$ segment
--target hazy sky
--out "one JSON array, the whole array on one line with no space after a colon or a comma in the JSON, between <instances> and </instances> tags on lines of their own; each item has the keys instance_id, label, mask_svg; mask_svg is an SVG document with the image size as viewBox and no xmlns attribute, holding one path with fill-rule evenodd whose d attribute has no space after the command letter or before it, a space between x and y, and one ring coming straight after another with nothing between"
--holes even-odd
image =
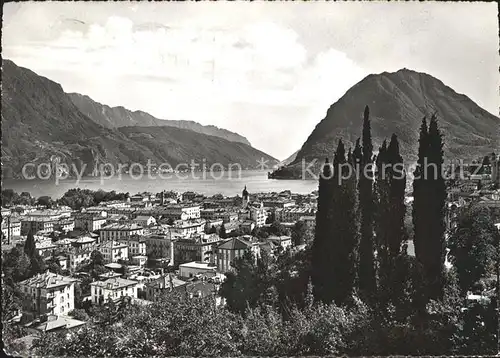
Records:
<instances>
[{"instance_id":1,"label":"hazy sky","mask_svg":"<svg viewBox=\"0 0 500 358\"><path fill-rule=\"evenodd\" d=\"M350 3L302 2L293 3L201 2L166 3L38 2L34 3L9 3L4 5L3 26L3 57L62 84L65 91L86 94L101 103L146 111L159 118L192 120L205 124L213 124L243 134L257 148L282 159L299 149L316 124L325 116L327 108L367 74L398 70L404 67L431 74L459 92L467 95L488 111L498 115L499 97L497 8L495 3L363 2Z\"/></svg>"}]
</instances>

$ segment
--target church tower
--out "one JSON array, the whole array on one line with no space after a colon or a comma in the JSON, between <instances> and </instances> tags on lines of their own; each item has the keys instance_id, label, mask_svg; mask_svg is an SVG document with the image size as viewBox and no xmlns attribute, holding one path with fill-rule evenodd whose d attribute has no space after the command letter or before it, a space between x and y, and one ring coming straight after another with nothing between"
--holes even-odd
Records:
<instances>
[{"instance_id":1,"label":"church tower","mask_svg":"<svg viewBox=\"0 0 500 358\"><path fill-rule=\"evenodd\" d=\"M246 186L245 186L242 193L242 207L245 208L248 206L249 200L249 194L247 190Z\"/></svg>"}]
</instances>

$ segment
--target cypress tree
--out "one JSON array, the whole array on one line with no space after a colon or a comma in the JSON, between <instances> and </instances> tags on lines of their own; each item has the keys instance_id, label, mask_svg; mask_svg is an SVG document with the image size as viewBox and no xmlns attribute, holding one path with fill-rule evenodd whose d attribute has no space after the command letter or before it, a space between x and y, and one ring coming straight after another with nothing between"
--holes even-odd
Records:
<instances>
[{"instance_id":1,"label":"cypress tree","mask_svg":"<svg viewBox=\"0 0 500 358\"><path fill-rule=\"evenodd\" d=\"M362 148L361 167L358 186L359 194L360 218L361 216L360 228L359 265L358 270L360 294L368 299L372 297L376 290L376 274L374 258L373 223L374 208L373 201L373 189L372 170L365 170L372 165L373 148L371 134L371 128L369 116L369 107L365 106L362 135Z\"/></svg>"},{"instance_id":2,"label":"cypress tree","mask_svg":"<svg viewBox=\"0 0 500 358\"><path fill-rule=\"evenodd\" d=\"M34 236L31 230L30 230L27 236L27 238L24 245L24 251L29 258L32 259L35 257L36 251L36 247L35 243Z\"/></svg>"},{"instance_id":3,"label":"cypress tree","mask_svg":"<svg viewBox=\"0 0 500 358\"><path fill-rule=\"evenodd\" d=\"M416 167L414 172L413 189L413 204L412 215L414 227L414 244L416 256L421 262L425 256L425 238L427 235L428 226L426 222L427 220L427 215L426 210L428 195L426 195L425 178L424 174L429 150L428 141L428 128L426 119L424 116L420 129L419 139L418 158Z\"/></svg>"},{"instance_id":4,"label":"cypress tree","mask_svg":"<svg viewBox=\"0 0 500 358\"><path fill-rule=\"evenodd\" d=\"M406 208L404 203L406 182L406 176L403 165L403 160L399 150L399 143L396 135L393 134L387 150L387 160L390 165L389 172L389 211L390 211L388 223L390 227L388 231L388 237L387 248L391 259L395 259L401 252L402 245L405 238L404 225L404 220Z\"/></svg>"},{"instance_id":5,"label":"cypress tree","mask_svg":"<svg viewBox=\"0 0 500 358\"><path fill-rule=\"evenodd\" d=\"M224 224L222 224L219 230L219 235L221 239L225 239L227 238L227 234L226 229Z\"/></svg>"},{"instance_id":6,"label":"cypress tree","mask_svg":"<svg viewBox=\"0 0 500 358\"><path fill-rule=\"evenodd\" d=\"M443 145L442 136L438 127L437 118L433 114L428 128L424 117L420 131L418 159L413 186L413 194L414 198L413 207L414 239L415 254L423 274L424 300L442 298L443 286L444 244L444 234L445 230L444 219L444 213L446 194L446 189L444 179L442 175L443 151Z\"/></svg>"},{"instance_id":7,"label":"cypress tree","mask_svg":"<svg viewBox=\"0 0 500 358\"><path fill-rule=\"evenodd\" d=\"M429 161L432 166L430 171L429 184L429 225L429 235L428 240L429 244L427 273L429 286L428 292L430 298L437 299L442 298L444 281L445 236L446 227L445 222L445 209L447 193L445 181L443 177L443 165L444 159L442 135L438 127L437 117L434 113L430 120L429 129Z\"/></svg>"},{"instance_id":8,"label":"cypress tree","mask_svg":"<svg viewBox=\"0 0 500 358\"><path fill-rule=\"evenodd\" d=\"M357 208L356 178L351 164L346 163L345 150L342 140L340 140L335 154L334 163L334 173L332 187L332 213L330 222L331 228L331 244L328 249L330 256L331 275L333 284L329 288L327 303L333 301L338 305L343 305L350 302L355 291L356 279L357 274L356 270L358 258L357 253L357 249L359 242L359 224Z\"/></svg>"},{"instance_id":9,"label":"cypress tree","mask_svg":"<svg viewBox=\"0 0 500 358\"><path fill-rule=\"evenodd\" d=\"M313 287L313 294L316 301L326 302L326 286L331 278L327 276L328 264L329 266L327 247L329 236L329 224L328 219L331 209L331 187L332 169L327 157L325 161L319 180L318 201L316 216L316 221L315 236L312 247L312 265L311 280Z\"/></svg>"},{"instance_id":10,"label":"cypress tree","mask_svg":"<svg viewBox=\"0 0 500 358\"><path fill-rule=\"evenodd\" d=\"M375 214L374 212L375 224L375 244L377 255L376 265L378 273L379 285L379 301L384 307L387 302L388 298L386 287L390 277L387 277L388 265L387 249L389 213L389 190L388 171L385 166L388 164L387 155L387 143L384 139L376 159L376 170L374 190Z\"/></svg>"},{"instance_id":11,"label":"cypress tree","mask_svg":"<svg viewBox=\"0 0 500 358\"><path fill-rule=\"evenodd\" d=\"M399 151L399 144L396 135L393 133L389 146L383 150L379 160L387 164L387 168L385 172L381 169L386 177L381 180L381 197L382 197L380 209L382 219L380 225L378 232L380 233L381 241L378 250L379 272L380 283L379 290L379 299L383 309L386 303L391 302L398 308L404 302L405 288L404 272L397 272L406 267L400 265L406 261L399 256L403 255L403 243L406 238L404 228L405 207L404 200L406 181L406 176L403 166L403 159Z\"/></svg>"}]
</instances>

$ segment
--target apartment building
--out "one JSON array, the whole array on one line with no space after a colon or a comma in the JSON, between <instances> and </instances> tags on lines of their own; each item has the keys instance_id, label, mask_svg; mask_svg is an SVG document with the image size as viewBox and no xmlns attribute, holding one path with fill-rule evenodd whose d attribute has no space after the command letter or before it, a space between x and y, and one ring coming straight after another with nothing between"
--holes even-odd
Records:
<instances>
[{"instance_id":1,"label":"apartment building","mask_svg":"<svg viewBox=\"0 0 500 358\"><path fill-rule=\"evenodd\" d=\"M112 240L121 240L129 238L129 237L138 235L141 236L144 234L144 230L142 226L140 226L135 223L114 223L105 226L101 228L99 233L100 235L100 242L104 242Z\"/></svg>"},{"instance_id":2,"label":"apartment building","mask_svg":"<svg viewBox=\"0 0 500 358\"><path fill-rule=\"evenodd\" d=\"M70 311L74 310L74 289L76 280L66 276L58 275L47 270L45 273L39 274L19 283L20 290L23 296L23 303L22 301L23 312L30 318L34 318L43 315L67 315Z\"/></svg>"},{"instance_id":3,"label":"apartment building","mask_svg":"<svg viewBox=\"0 0 500 358\"><path fill-rule=\"evenodd\" d=\"M291 208L279 209L275 211L275 216L278 221L283 222L295 222L299 221L301 217L306 217L315 216L316 210L311 208L293 207Z\"/></svg>"},{"instance_id":4,"label":"apartment building","mask_svg":"<svg viewBox=\"0 0 500 358\"><path fill-rule=\"evenodd\" d=\"M155 234L147 235L143 237L146 245L146 255L150 258L154 259L167 258L173 263L174 259L174 251L172 237L171 233L167 233L163 234Z\"/></svg>"},{"instance_id":5,"label":"apartment building","mask_svg":"<svg viewBox=\"0 0 500 358\"><path fill-rule=\"evenodd\" d=\"M86 231L93 232L101 229L106 223L106 217L100 215L100 214L92 212L85 213L80 213L75 216L75 227Z\"/></svg>"},{"instance_id":6,"label":"apartment building","mask_svg":"<svg viewBox=\"0 0 500 358\"><path fill-rule=\"evenodd\" d=\"M91 289L91 300L93 304L101 305L101 304L105 303L110 299L116 302L119 301L125 297L137 298L137 281L129 280L121 278L115 277L117 278L111 278L104 281L98 281L90 283Z\"/></svg>"},{"instance_id":7,"label":"apartment building","mask_svg":"<svg viewBox=\"0 0 500 358\"><path fill-rule=\"evenodd\" d=\"M215 263L215 255L217 246L221 243L221 238L216 234L209 234L201 233L188 238L182 238L174 241L174 255L175 265L183 264L187 262L198 261L210 263Z\"/></svg>"},{"instance_id":8,"label":"apartment building","mask_svg":"<svg viewBox=\"0 0 500 358\"><path fill-rule=\"evenodd\" d=\"M194 220L178 220L174 222L170 229L174 233L176 233L188 237L195 234L204 233L205 221L206 220L196 219Z\"/></svg>"},{"instance_id":9,"label":"apartment building","mask_svg":"<svg viewBox=\"0 0 500 358\"><path fill-rule=\"evenodd\" d=\"M200 218L200 206L195 204L177 204L173 205L168 205L161 208L161 215L165 218L176 220L194 220Z\"/></svg>"},{"instance_id":10,"label":"apartment building","mask_svg":"<svg viewBox=\"0 0 500 358\"><path fill-rule=\"evenodd\" d=\"M21 234L21 223L19 220L9 217L2 217L1 230L3 235L7 238L11 238L15 236L20 236Z\"/></svg>"},{"instance_id":11,"label":"apartment building","mask_svg":"<svg viewBox=\"0 0 500 358\"><path fill-rule=\"evenodd\" d=\"M144 238L144 236L132 236L125 239L119 241L119 242L127 245L128 247L128 252L129 258L131 258L135 256L143 256L147 254L147 247L146 242Z\"/></svg>"},{"instance_id":12,"label":"apartment building","mask_svg":"<svg viewBox=\"0 0 500 358\"><path fill-rule=\"evenodd\" d=\"M129 257L129 253L128 246L126 243L115 241L106 241L100 245L98 249L101 253L105 262L107 263L116 262L121 259L126 261Z\"/></svg>"}]
</instances>

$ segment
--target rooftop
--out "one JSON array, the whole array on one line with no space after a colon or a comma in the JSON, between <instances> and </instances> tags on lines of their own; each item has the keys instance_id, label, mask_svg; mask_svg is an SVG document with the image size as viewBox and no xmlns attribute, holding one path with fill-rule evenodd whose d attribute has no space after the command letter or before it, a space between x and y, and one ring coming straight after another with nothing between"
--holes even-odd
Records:
<instances>
[{"instance_id":1,"label":"rooftop","mask_svg":"<svg viewBox=\"0 0 500 358\"><path fill-rule=\"evenodd\" d=\"M96 281L91 283L91 286L95 286L103 288L108 289L114 290L136 285L138 283L135 281L129 280L121 278L115 277L117 278L111 278L105 281Z\"/></svg>"},{"instance_id":2,"label":"rooftop","mask_svg":"<svg viewBox=\"0 0 500 358\"><path fill-rule=\"evenodd\" d=\"M217 267L208 263L196 261L192 261L194 262L185 263L180 265L179 264L179 268L183 267L186 268L207 269L211 269L215 270L216 268Z\"/></svg>"},{"instance_id":3,"label":"rooftop","mask_svg":"<svg viewBox=\"0 0 500 358\"><path fill-rule=\"evenodd\" d=\"M242 249L246 249L251 248L252 244L240 238L232 238L227 241L219 246L218 245L218 249L237 250Z\"/></svg>"},{"instance_id":4,"label":"rooftop","mask_svg":"<svg viewBox=\"0 0 500 358\"><path fill-rule=\"evenodd\" d=\"M143 229L142 226L138 225L135 223L113 223L111 224L106 226L102 228L101 227L101 231L111 231L120 230L124 231L133 230L138 230Z\"/></svg>"},{"instance_id":5,"label":"rooftop","mask_svg":"<svg viewBox=\"0 0 500 358\"><path fill-rule=\"evenodd\" d=\"M46 332L61 328L65 328L68 329L81 326L85 324L85 322L70 317L64 316L49 316L47 321L37 326L36 329L41 331Z\"/></svg>"},{"instance_id":6,"label":"rooftop","mask_svg":"<svg viewBox=\"0 0 500 358\"><path fill-rule=\"evenodd\" d=\"M69 277L56 274L51 272L47 270L45 273L39 274L21 282L20 281L20 285L25 285L30 287L43 288L48 289L57 287L61 286L70 285L78 280L73 279Z\"/></svg>"}]
</instances>

